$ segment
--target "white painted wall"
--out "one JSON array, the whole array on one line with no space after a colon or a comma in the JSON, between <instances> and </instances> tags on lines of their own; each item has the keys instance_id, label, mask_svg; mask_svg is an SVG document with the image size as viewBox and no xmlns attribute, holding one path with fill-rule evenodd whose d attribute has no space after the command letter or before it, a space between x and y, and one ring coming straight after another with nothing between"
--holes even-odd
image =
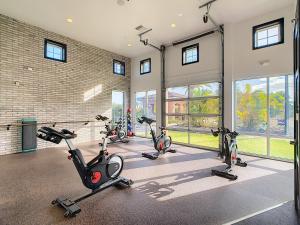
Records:
<instances>
[{"instance_id":1,"label":"white painted wall","mask_svg":"<svg viewBox=\"0 0 300 225\"><path fill-rule=\"evenodd\" d=\"M225 126L229 127L233 126L233 86L235 80L238 80L251 78L282 75L293 74L293 25L291 21L294 15L294 10L292 6L281 10L266 14L259 17L233 24L225 24L225 102ZM282 44L266 48L256 50L252 50L252 27L257 25L277 19L282 18L283 16L285 20L285 25L284 23L285 31L284 44ZM269 61L269 65L265 66L260 65L259 61Z\"/></svg>"},{"instance_id":2,"label":"white painted wall","mask_svg":"<svg viewBox=\"0 0 300 225\"><path fill-rule=\"evenodd\" d=\"M160 56L160 52L156 50L146 55L145 55L132 59L131 66L132 77L131 80L131 102L132 114L132 118L135 118L135 93L141 91L143 91L156 90L157 100L157 127L160 126L161 120L161 113L160 115L161 107L161 86L160 77L161 69ZM151 57L151 73L140 75L140 61L146 59Z\"/></svg>"},{"instance_id":3,"label":"white painted wall","mask_svg":"<svg viewBox=\"0 0 300 225\"><path fill-rule=\"evenodd\" d=\"M254 18L244 21L224 25L225 33L225 119L225 126L233 128L233 84L235 80L259 77L274 76L293 73L293 41L292 37L293 29L293 24L290 22L294 15L294 11L293 6L286 8ZM219 35L215 34L210 36L174 47L168 47L166 53L166 86L168 87L199 83L203 82L216 81L220 79L221 63L220 59L221 55L220 40ZM160 59L158 50L132 60L131 97L132 108L134 109L135 105L134 92L144 90L156 89L158 102L157 108L160 113ZM256 50L252 50L252 27L281 17L285 17L285 43L277 46ZM182 66L182 47L190 45L195 43L199 43L199 63ZM140 60L150 57L152 60L152 73L144 76L139 75L139 64ZM269 66L260 66L259 61L269 60ZM160 121L160 115L158 115L158 125Z\"/></svg>"},{"instance_id":4,"label":"white painted wall","mask_svg":"<svg viewBox=\"0 0 300 225\"><path fill-rule=\"evenodd\" d=\"M219 81L221 74L220 75L221 67L221 43L219 34L213 34L203 38L182 44L176 46L168 47L166 51L166 87L182 86L188 84L195 84L208 81ZM199 63L196 63L182 66L182 48L199 42Z\"/></svg>"}]
</instances>

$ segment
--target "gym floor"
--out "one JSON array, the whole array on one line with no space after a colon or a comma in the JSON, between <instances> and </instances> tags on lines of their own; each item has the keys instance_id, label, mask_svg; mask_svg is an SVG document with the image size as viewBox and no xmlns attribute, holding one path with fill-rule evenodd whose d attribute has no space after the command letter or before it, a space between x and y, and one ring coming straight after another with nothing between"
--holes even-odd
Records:
<instances>
[{"instance_id":1,"label":"gym floor","mask_svg":"<svg viewBox=\"0 0 300 225\"><path fill-rule=\"evenodd\" d=\"M223 178L211 176L211 168L226 167L217 158L217 153L183 146L174 146L178 153L169 153L154 161L141 157L141 152L147 151L151 152L153 147L149 139L135 138L129 143L110 145L108 149L110 153L119 153L125 157L125 168L122 175L135 181L134 185L130 188L110 188L79 203L82 212L74 218L64 218L62 209L53 206L49 203L58 196L74 197L89 191L82 184L72 162L68 160L66 148L52 148L26 154L17 154L1 156L0 173L1 180L0 191L0 224L37 224L41 225L60 224L80 224L84 225L93 224L173 224L210 224L214 225L238 222L242 224L239 219L293 199L293 164L246 156L241 157L250 164L247 168L234 168L239 177L237 181L229 181ZM83 144L78 146L82 151L86 161L90 159L97 154L99 148L96 142ZM269 220L272 225L277 223L273 220Z\"/></svg>"}]
</instances>

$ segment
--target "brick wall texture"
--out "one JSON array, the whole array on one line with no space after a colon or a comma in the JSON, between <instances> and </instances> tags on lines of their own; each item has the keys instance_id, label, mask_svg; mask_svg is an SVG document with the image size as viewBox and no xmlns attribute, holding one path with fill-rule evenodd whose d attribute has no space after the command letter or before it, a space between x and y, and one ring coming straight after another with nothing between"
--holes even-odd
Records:
<instances>
[{"instance_id":1,"label":"brick wall texture","mask_svg":"<svg viewBox=\"0 0 300 225\"><path fill-rule=\"evenodd\" d=\"M130 80L130 59L84 43L35 27L0 14L0 124L6 124L15 123L22 118L33 117L37 119L38 123L53 121L67 121L94 120L96 114L103 114L111 118L111 98L113 90L125 91L125 109L129 106ZM74 140L75 144L100 139L99 131L103 128L101 123L93 122L87 125L77 123L71 124L57 124L56 129L66 128L76 132L79 136ZM21 135L19 127L12 127L8 132L5 127L0 126L0 155L18 152L21 150ZM67 63L59 62L44 58L44 38L67 44ZM126 68L126 76L113 75L112 66L113 59L124 61ZM102 92L88 100L84 100L84 94L93 92L93 88L99 85L102 87ZM38 149L55 145L38 139Z\"/></svg>"}]
</instances>

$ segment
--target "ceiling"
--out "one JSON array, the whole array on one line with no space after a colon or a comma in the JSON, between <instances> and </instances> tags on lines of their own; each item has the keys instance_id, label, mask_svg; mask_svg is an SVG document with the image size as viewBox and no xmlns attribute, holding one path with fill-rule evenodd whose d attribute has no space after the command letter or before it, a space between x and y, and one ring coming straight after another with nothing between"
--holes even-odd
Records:
<instances>
[{"instance_id":1,"label":"ceiling","mask_svg":"<svg viewBox=\"0 0 300 225\"><path fill-rule=\"evenodd\" d=\"M177 40L212 28L211 24L203 24L202 19L205 9L199 10L198 6L209 0L130 0L128 3L127 0L20 0L0 0L0 13L20 20L25 22L72 38L79 41L86 43L129 57L136 57L152 50L140 43L135 28L140 25L153 29L147 37L154 43L158 45L163 44L167 44ZM293 0L219 0L211 6L211 14L215 20L219 23L235 22L266 13L293 4ZM65 19L72 18L73 22L69 24ZM170 27L172 23L176 24L175 28ZM128 44L132 45L130 48Z\"/></svg>"}]
</instances>

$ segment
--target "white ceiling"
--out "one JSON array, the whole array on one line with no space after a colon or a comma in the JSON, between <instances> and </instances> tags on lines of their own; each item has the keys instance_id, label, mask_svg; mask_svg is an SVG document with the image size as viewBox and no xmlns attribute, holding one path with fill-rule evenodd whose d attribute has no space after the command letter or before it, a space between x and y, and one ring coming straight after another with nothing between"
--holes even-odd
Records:
<instances>
[{"instance_id":1,"label":"white ceiling","mask_svg":"<svg viewBox=\"0 0 300 225\"><path fill-rule=\"evenodd\" d=\"M152 50L140 43L135 28L141 24L148 28L154 29L148 36L156 45L172 43L171 42L206 30L211 28L211 24L203 24L202 19L205 9L199 10L197 6L209 0L130 0L128 3L127 0L16 0L0 0L0 13L20 20L28 23L72 38L128 57L135 57ZM259 15L293 4L294 0L218 0L211 8L211 14L218 23L235 22ZM74 23L67 23L66 18L72 18ZM170 26L173 23L177 24L175 29ZM128 43L132 44L132 47L127 47ZM183 16L177 16L181 13Z\"/></svg>"}]
</instances>

